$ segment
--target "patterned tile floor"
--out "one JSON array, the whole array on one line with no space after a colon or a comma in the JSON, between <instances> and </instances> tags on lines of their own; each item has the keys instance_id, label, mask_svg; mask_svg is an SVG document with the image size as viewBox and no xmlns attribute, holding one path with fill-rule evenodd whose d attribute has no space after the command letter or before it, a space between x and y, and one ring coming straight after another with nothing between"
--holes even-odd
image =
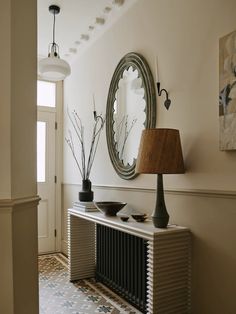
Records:
<instances>
[{"instance_id":1,"label":"patterned tile floor","mask_svg":"<svg viewBox=\"0 0 236 314\"><path fill-rule=\"evenodd\" d=\"M43 255L39 256L39 282L40 314L81 314L104 313L109 313L116 314L121 313L128 314L136 314L141 312L131 306L125 301L116 295L107 288L101 284L97 283L92 279L86 280L80 280L72 283L69 281L69 277L67 265L67 258L60 254L52 254L48 255Z\"/></svg>"}]
</instances>

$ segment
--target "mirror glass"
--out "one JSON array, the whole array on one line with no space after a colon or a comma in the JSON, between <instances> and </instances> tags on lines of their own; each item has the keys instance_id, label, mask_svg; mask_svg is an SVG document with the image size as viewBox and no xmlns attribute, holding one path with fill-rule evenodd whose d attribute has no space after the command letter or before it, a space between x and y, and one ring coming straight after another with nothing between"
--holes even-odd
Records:
<instances>
[{"instance_id":1,"label":"mirror glass","mask_svg":"<svg viewBox=\"0 0 236 314\"><path fill-rule=\"evenodd\" d=\"M121 59L113 75L108 94L106 118L106 127L108 148L112 163L117 173L124 179L131 179L136 176L135 171L136 160L138 153L139 146L142 130L145 128L155 127L156 115L156 103L154 82L149 68L145 60L141 55L134 53L130 53Z\"/></svg>"},{"instance_id":2,"label":"mirror glass","mask_svg":"<svg viewBox=\"0 0 236 314\"><path fill-rule=\"evenodd\" d=\"M144 96L144 91L142 79L138 75L138 71L131 66L129 68L124 70L123 74L118 84L118 88L115 95L114 108L114 123L113 127L114 133L114 139L118 156L125 166L132 165L138 153L139 143L141 133L145 126L145 122L146 116L145 112L146 102Z\"/></svg>"}]
</instances>

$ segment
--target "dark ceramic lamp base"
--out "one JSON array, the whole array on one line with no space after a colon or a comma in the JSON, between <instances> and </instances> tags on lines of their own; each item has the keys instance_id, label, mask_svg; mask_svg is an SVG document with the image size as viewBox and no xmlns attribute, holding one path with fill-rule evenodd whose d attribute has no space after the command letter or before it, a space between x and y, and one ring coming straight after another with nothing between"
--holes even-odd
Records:
<instances>
[{"instance_id":1,"label":"dark ceramic lamp base","mask_svg":"<svg viewBox=\"0 0 236 314\"><path fill-rule=\"evenodd\" d=\"M155 227L160 228L166 228L168 224L169 220L169 215L166 208L165 204L163 186L163 179L162 174L158 174L157 177L157 193L156 206L154 211L152 215L152 220Z\"/></svg>"},{"instance_id":2,"label":"dark ceramic lamp base","mask_svg":"<svg viewBox=\"0 0 236 314\"><path fill-rule=\"evenodd\" d=\"M157 228L167 228L168 223L169 219L169 215L168 217L158 217L152 216L153 225Z\"/></svg>"}]
</instances>

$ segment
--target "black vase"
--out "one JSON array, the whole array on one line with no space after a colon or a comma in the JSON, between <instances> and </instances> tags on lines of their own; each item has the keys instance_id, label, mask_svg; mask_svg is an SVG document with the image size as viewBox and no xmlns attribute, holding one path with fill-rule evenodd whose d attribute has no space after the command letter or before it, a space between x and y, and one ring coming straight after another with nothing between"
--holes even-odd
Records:
<instances>
[{"instance_id":1,"label":"black vase","mask_svg":"<svg viewBox=\"0 0 236 314\"><path fill-rule=\"evenodd\" d=\"M91 189L91 181L88 179L84 179L86 180L82 180L82 189L79 193L79 201L88 202L94 201L93 200L94 195L92 190Z\"/></svg>"}]
</instances>

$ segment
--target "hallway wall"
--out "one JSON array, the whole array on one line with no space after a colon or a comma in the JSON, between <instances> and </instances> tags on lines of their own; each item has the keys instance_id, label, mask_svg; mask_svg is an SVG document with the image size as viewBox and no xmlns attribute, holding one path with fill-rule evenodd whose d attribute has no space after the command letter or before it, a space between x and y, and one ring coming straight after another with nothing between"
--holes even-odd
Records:
<instances>
[{"instance_id":1,"label":"hallway wall","mask_svg":"<svg viewBox=\"0 0 236 314\"><path fill-rule=\"evenodd\" d=\"M164 107L162 97L157 99L157 116L156 127L179 128L181 137L186 170L186 174L163 176L166 192L166 204L171 217L171 222L190 227L193 237L193 314L200 314L234 314L236 309L236 301L233 294L236 288L236 274L234 269L236 254L233 244L236 240L235 232L236 228L236 152L219 152L218 90L219 82L218 68L219 38L236 29L235 15L236 5L235 0L150 0L144 1L138 0L133 7L73 63L71 76L65 81L64 104L71 109L76 109L85 125L85 133L92 125L92 95L95 94L97 112L105 113L107 96L111 78L118 62L126 53L134 51L142 54L148 62L154 75L155 71L155 57L158 56L158 73L162 86L168 90L172 104L168 112ZM125 181L118 177L111 164L108 153L104 131L101 138L91 175L96 200L120 200L127 201L129 207L151 214L155 201L156 175L139 175L135 180ZM63 246L66 253L66 210L78 196L81 179L68 147L64 145L64 156L63 208L64 214ZM66 136L69 126L67 116L65 113L64 128Z\"/></svg>"}]
</instances>

